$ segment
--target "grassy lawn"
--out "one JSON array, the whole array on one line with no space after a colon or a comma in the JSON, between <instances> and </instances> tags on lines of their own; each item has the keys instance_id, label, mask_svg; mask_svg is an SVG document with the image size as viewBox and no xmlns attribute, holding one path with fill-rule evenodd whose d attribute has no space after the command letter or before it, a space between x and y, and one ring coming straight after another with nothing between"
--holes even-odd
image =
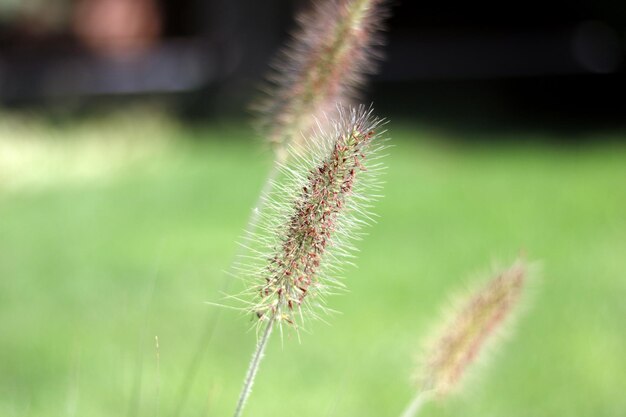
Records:
<instances>
[{"instance_id":1,"label":"grassy lawn","mask_svg":"<svg viewBox=\"0 0 626 417\"><path fill-rule=\"evenodd\" d=\"M201 360L192 363L197 377L191 381L188 370L206 327L217 311L204 301L217 301L236 243L270 165L270 155L249 131L234 124L193 129L140 114L59 126L27 119L0 122L0 416L172 416L230 416L255 342L251 318L225 310ZM389 149L386 197L378 205L379 221L360 245L358 269L347 269L348 293L331 298L329 306L341 312L325 323L312 321L300 344L295 337L272 339L246 413L247 417L397 416L413 394L408 382L419 345L449 296L497 261L505 265L521 251L539 262L540 279L534 282L526 313L507 341L469 381L463 393L446 402L427 405L422 416L624 416L626 401L626 146L607 142L577 147L546 145L523 135L504 144L454 140L440 132L400 123L389 125L394 146ZM190 382L187 401L179 408L182 382Z\"/></svg>"}]
</instances>

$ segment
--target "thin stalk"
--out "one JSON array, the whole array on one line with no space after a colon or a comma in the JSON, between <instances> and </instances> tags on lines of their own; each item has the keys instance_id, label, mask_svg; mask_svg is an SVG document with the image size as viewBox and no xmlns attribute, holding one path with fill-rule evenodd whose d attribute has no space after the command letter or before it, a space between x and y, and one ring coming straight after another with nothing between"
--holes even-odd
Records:
<instances>
[{"instance_id":1,"label":"thin stalk","mask_svg":"<svg viewBox=\"0 0 626 417\"><path fill-rule=\"evenodd\" d=\"M415 417L418 413L424 404L429 398L424 391L417 392L417 394L401 415L401 417Z\"/></svg>"},{"instance_id":2,"label":"thin stalk","mask_svg":"<svg viewBox=\"0 0 626 417\"><path fill-rule=\"evenodd\" d=\"M200 365L207 350L210 345L221 317L222 309L219 309L215 312L211 312L206 319L203 332L188 367L182 382L178 400L173 415L175 417L180 415L188 398L191 387L197 375ZM250 213L244 232L244 237L255 232L260 218L260 214L264 208L265 200L264 196L268 194L272 191L274 180L279 172L279 166L284 158L277 156L260 193ZM246 249L242 246L238 246L237 250L233 257L226 275L222 280L221 293L228 293L233 280L229 278L234 274L233 268L235 264L235 260L239 259L245 252Z\"/></svg>"},{"instance_id":3,"label":"thin stalk","mask_svg":"<svg viewBox=\"0 0 626 417\"><path fill-rule=\"evenodd\" d=\"M264 356L265 349L274 325L275 318L273 315L267 324L263 334L261 338L258 342L246 375L243 386L237 405L234 415L234 417L241 417L246 401L250 394L261 361Z\"/></svg>"}]
</instances>

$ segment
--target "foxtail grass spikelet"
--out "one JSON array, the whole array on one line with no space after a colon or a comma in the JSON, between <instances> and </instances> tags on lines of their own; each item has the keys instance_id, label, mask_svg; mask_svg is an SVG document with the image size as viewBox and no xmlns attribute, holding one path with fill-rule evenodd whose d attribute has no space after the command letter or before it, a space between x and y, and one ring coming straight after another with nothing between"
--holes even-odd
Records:
<instances>
[{"instance_id":1,"label":"foxtail grass spikelet","mask_svg":"<svg viewBox=\"0 0 626 417\"><path fill-rule=\"evenodd\" d=\"M278 56L273 65L274 71L268 78L267 97L252 107L260 114L260 127L275 149L278 159L282 160L288 156L287 147L291 145L297 149L301 133L308 135L316 119L322 120L324 113L331 115L336 109L337 104L346 105L352 104L367 75L375 72L380 54L378 46L382 43L380 33L382 22L388 13L383 0L327 0L316 2L309 11L300 14L297 20L299 27L292 40Z\"/></svg>"},{"instance_id":2,"label":"foxtail grass spikelet","mask_svg":"<svg viewBox=\"0 0 626 417\"><path fill-rule=\"evenodd\" d=\"M272 194L265 196L267 209L262 213L258 232L247 237L252 259L238 267L249 287L247 291L233 298L240 300L248 300L244 309L256 318L259 330L263 328L245 378L234 416L241 416L273 328L286 324L298 330L307 316L317 318L324 309L323 297L342 285L336 277L345 263L350 263L351 241L361 235L360 229L372 217L369 213L371 201L377 197L372 193L381 186L377 176L383 168L377 160L380 156L379 151L384 147L380 121L372 116L372 111L360 106L357 110L338 108L337 118L323 125L318 134L308 140L311 150L304 155L296 152L290 164L281 166L283 182L274 184Z\"/></svg>"},{"instance_id":3,"label":"foxtail grass spikelet","mask_svg":"<svg viewBox=\"0 0 626 417\"><path fill-rule=\"evenodd\" d=\"M411 417L415 415L422 403L432 396L441 398L460 388L464 377L475 362L481 358L493 343L496 336L502 333L519 306L527 281L527 265L518 259L509 269L503 271L472 293L458 301L456 306L427 346L421 360L421 364L415 377L418 387L418 394L402 416Z\"/></svg>"},{"instance_id":4,"label":"foxtail grass spikelet","mask_svg":"<svg viewBox=\"0 0 626 417\"><path fill-rule=\"evenodd\" d=\"M460 386L461 381L471 365L485 352L487 345L491 343L497 334L501 333L518 306L527 278L527 266L519 259L508 269L500 273L468 297L460 302L458 307L444 325L427 350L425 357L423 368L418 377L424 390L444 395Z\"/></svg>"},{"instance_id":5,"label":"foxtail grass spikelet","mask_svg":"<svg viewBox=\"0 0 626 417\"><path fill-rule=\"evenodd\" d=\"M282 176L274 185L272 193L266 197L266 210L262 213L258 232L249 236L248 243L254 253L240 270L250 283L247 298L253 300L247 308L263 321L274 319L280 324L285 323L298 327L307 316L318 317L320 311L325 310L323 300L326 295L343 286L337 277L344 265L350 263L353 239L361 237L361 229L372 217L369 210L381 185L379 176L382 166L378 160L384 141L381 136L381 121L372 117L372 110L362 106L356 109L338 108L335 119L320 125L324 128L307 139L310 150L305 157L294 151L292 162L281 166Z\"/></svg>"}]
</instances>

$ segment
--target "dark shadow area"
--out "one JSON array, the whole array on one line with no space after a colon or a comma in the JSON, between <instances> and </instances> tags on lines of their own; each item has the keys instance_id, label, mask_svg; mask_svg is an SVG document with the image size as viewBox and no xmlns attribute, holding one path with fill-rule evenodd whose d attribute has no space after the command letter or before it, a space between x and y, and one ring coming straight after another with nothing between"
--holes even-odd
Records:
<instances>
[{"instance_id":1,"label":"dark shadow area","mask_svg":"<svg viewBox=\"0 0 626 417\"><path fill-rule=\"evenodd\" d=\"M391 2L393 13L388 25L386 58L363 100L374 102L381 113L459 131L507 132L522 129L551 132L565 139L577 140L596 130L623 130L626 111L624 58L626 53L626 4L605 0L578 2L515 1L498 4L487 2ZM0 8L0 105L6 109L49 113L52 118L72 117L130 105L158 102L187 122L200 123L218 118L249 118L248 108L275 52L288 37L295 11L308 7L308 1L198 0L83 0L55 5L44 3L30 8L18 6Z\"/></svg>"}]
</instances>

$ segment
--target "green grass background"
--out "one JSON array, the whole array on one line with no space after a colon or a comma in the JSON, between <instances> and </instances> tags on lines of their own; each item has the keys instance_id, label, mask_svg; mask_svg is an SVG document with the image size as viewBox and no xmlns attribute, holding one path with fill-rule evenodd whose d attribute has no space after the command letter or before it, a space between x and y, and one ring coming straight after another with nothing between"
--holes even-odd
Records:
<instances>
[{"instance_id":1,"label":"green grass background","mask_svg":"<svg viewBox=\"0 0 626 417\"><path fill-rule=\"evenodd\" d=\"M380 218L359 247L358 268L346 271L348 293L330 298L330 306L342 313L329 318L330 325L312 321L300 344L295 337L272 339L245 414L250 417L397 416L413 395L409 380L420 344L452 294L465 287L496 261L506 265L521 251L540 263L540 278L534 282L525 313L508 338L468 380L463 392L447 401L427 405L422 416L625 416L626 412L626 151L623 138L564 147L552 144L551 138L521 133L503 143L474 140L398 121L389 125L393 147L389 149L386 197L376 205ZM152 116L131 115L56 125L26 118L0 123L0 142L5 152L4 168L0 166L0 416L174 416L192 358L216 309L203 302L219 300L224 278L246 220L270 165L270 154L250 131L235 123L192 128ZM255 342L251 318L224 310L213 337L193 367L197 372L180 416L230 416ZM159 339L158 360L154 337Z\"/></svg>"}]
</instances>

